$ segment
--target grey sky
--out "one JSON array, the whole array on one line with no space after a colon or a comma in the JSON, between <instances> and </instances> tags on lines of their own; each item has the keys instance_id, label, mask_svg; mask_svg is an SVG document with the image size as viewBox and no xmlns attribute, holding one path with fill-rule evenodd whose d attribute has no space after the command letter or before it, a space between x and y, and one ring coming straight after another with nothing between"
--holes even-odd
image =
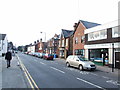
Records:
<instances>
[{"instance_id":1,"label":"grey sky","mask_svg":"<svg viewBox=\"0 0 120 90\"><path fill-rule=\"evenodd\" d=\"M74 23L79 21L80 19L83 20L94 22L102 24L106 23L110 21L113 21L118 19L118 1L120 1L120 0L0 0L0 33L6 33L8 36L8 40L11 41L18 46L19 45L24 45L32 43L36 40L42 38L44 39L44 33L42 34L40 34L41 30L42 32L46 32L46 36L47 40L52 37L55 33L60 34L62 28L63 29L73 30L73 27Z\"/></svg>"}]
</instances>

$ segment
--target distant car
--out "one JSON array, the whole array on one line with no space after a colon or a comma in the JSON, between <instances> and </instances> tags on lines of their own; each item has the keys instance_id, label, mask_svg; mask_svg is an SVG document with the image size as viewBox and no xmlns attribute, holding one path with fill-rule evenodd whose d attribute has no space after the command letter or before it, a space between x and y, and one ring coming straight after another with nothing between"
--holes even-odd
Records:
<instances>
[{"instance_id":1,"label":"distant car","mask_svg":"<svg viewBox=\"0 0 120 90\"><path fill-rule=\"evenodd\" d=\"M49 60L53 60L53 55L51 54L45 54L43 57L43 59Z\"/></svg>"},{"instance_id":2,"label":"distant car","mask_svg":"<svg viewBox=\"0 0 120 90\"><path fill-rule=\"evenodd\" d=\"M45 54L46 53L40 53L39 56L39 58L43 58Z\"/></svg>"},{"instance_id":3,"label":"distant car","mask_svg":"<svg viewBox=\"0 0 120 90\"><path fill-rule=\"evenodd\" d=\"M66 60L66 64L68 67L71 66L79 68L81 70L87 69L91 70L95 70L96 68L95 64L92 62L83 57L75 55L72 55L68 56Z\"/></svg>"}]
</instances>

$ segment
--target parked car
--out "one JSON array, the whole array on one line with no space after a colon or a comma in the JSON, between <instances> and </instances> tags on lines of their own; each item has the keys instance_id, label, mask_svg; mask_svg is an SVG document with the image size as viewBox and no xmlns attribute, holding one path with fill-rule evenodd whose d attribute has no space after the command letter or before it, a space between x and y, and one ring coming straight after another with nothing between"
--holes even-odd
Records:
<instances>
[{"instance_id":1,"label":"parked car","mask_svg":"<svg viewBox=\"0 0 120 90\"><path fill-rule=\"evenodd\" d=\"M34 52L33 56L39 57L38 56L39 52Z\"/></svg>"},{"instance_id":2,"label":"parked car","mask_svg":"<svg viewBox=\"0 0 120 90\"><path fill-rule=\"evenodd\" d=\"M69 56L68 56L66 60L66 64L68 67L71 66L79 68L81 70L85 69L94 70L96 69L96 67L94 63L83 57L75 55L71 55Z\"/></svg>"},{"instance_id":3,"label":"parked car","mask_svg":"<svg viewBox=\"0 0 120 90\"><path fill-rule=\"evenodd\" d=\"M43 59L49 60L53 60L53 55L51 54L45 54L43 57Z\"/></svg>"},{"instance_id":4,"label":"parked car","mask_svg":"<svg viewBox=\"0 0 120 90\"><path fill-rule=\"evenodd\" d=\"M40 53L39 56L40 58L44 58L42 57L46 54L44 53Z\"/></svg>"}]
</instances>

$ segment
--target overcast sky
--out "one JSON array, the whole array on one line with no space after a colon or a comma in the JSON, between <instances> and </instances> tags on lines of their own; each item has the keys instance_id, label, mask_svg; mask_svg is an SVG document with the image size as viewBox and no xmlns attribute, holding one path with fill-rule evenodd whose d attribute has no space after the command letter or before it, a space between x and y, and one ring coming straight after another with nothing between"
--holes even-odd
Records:
<instances>
[{"instance_id":1,"label":"overcast sky","mask_svg":"<svg viewBox=\"0 0 120 90\"><path fill-rule=\"evenodd\" d=\"M73 25L80 20L82 20L99 23L99 24L103 24L108 22L113 21L118 19L118 1L120 1L120 0L0 0L0 33L4 33L7 34L8 40L13 42L16 46L20 45L24 45L32 43L38 39L43 38L43 41L45 38L45 32L47 40L52 37L55 33L59 34L61 33L61 29L64 29L73 30ZM41 31L44 32L44 33L40 33Z\"/></svg>"}]
</instances>

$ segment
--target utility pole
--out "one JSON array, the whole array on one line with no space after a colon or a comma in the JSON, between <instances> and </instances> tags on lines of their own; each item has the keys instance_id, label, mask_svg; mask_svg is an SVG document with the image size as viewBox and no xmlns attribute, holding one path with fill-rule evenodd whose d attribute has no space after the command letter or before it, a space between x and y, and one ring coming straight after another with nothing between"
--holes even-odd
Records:
<instances>
[{"instance_id":1,"label":"utility pole","mask_svg":"<svg viewBox=\"0 0 120 90\"><path fill-rule=\"evenodd\" d=\"M114 72L114 43L112 43L112 50L113 48L112 53L112 72Z\"/></svg>"}]
</instances>

